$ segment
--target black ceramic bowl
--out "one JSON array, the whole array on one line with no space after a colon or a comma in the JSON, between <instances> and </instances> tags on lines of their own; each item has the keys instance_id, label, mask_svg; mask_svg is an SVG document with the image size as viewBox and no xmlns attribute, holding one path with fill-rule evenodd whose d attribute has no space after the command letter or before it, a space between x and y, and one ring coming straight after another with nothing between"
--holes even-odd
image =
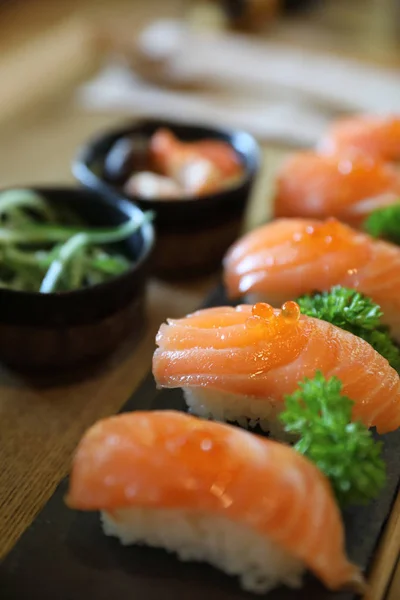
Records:
<instances>
[{"instance_id":1,"label":"black ceramic bowl","mask_svg":"<svg viewBox=\"0 0 400 600\"><path fill-rule=\"evenodd\" d=\"M215 129L199 126L185 125L159 120L137 122L122 129L106 133L87 143L79 152L73 163L73 173L80 182L89 188L100 192L112 199L123 197L136 202L143 210L152 209L156 214L156 222L157 241L154 261L154 271L156 275L167 278L185 278L209 273L219 268L222 259L227 249L239 235L243 216L259 165L259 148L253 137L242 131L232 131ZM148 138L160 127L169 128L180 140L193 141L206 138L224 140L232 146L241 158L244 169L244 176L236 186L197 198L175 199L167 200L134 198L127 196L123 190L124 180L113 184L106 178L105 161L110 150L119 139L134 135Z\"/></svg>"},{"instance_id":2,"label":"black ceramic bowl","mask_svg":"<svg viewBox=\"0 0 400 600\"><path fill-rule=\"evenodd\" d=\"M0 360L13 367L31 370L43 370L51 368L71 368L107 355L127 336L133 335L141 329L145 317L144 304L145 282L154 243L154 231L151 223L147 223L120 246L120 251L136 263L124 273L102 284L67 292L45 294L16 291L0 288ZM70 188L33 188L52 203L62 204L78 214L87 223L93 226L109 226L121 224L129 218L141 216L142 211L131 203L122 200L112 203L97 192Z\"/></svg>"}]
</instances>

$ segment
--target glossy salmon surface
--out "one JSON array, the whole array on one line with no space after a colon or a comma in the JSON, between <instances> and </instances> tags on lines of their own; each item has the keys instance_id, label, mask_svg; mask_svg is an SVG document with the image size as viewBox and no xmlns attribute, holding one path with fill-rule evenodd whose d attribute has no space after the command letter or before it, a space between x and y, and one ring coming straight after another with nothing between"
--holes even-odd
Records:
<instances>
[{"instance_id":1,"label":"glossy salmon surface","mask_svg":"<svg viewBox=\"0 0 400 600\"><path fill-rule=\"evenodd\" d=\"M377 209L399 202L400 194L400 170L378 158L356 154L348 154L344 153L325 155L312 152L300 152L288 158L282 166L277 175L274 211L274 217L299 217L323 219L329 217L335 217L353 226L360 227L367 216Z\"/></svg>"},{"instance_id":2,"label":"glossy salmon surface","mask_svg":"<svg viewBox=\"0 0 400 600\"><path fill-rule=\"evenodd\" d=\"M239 239L229 250L224 260L224 280L229 297L236 298L251 294L276 306L288 299L294 300L305 293L328 290L336 284L357 290L368 296L381 306L383 313L382 321L390 327L396 340L400 340L400 294L396 285L400 282L400 248L393 244L375 239L334 220L319 221L308 219L278 219L253 231Z\"/></svg>"},{"instance_id":3,"label":"glossy salmon surface","mask_svg":"<svg viewBox=\"0 0 400 600\"><path fill-rule=\"evenodd\" d=\"M158 385L162 387L203 388L210 392L217 391L254 398L257 402L272 402L283 406L284 396L296 391L299 381L306 377L313 377L318 369L327 377L337 376L343 384L342 392L354 401L353 418L361 420L367 427L376 426L381 433L397 429L400 425L400 382L398 374L374 348L362 339L329 323L299 314L294 308L296 303L285 303L283 310L274 310L263 302L253 306L221 307L201 310L183 319L170 319L167 324L161 325L157 338L158 347L153 356L153 374ZM270 310L272 314L260 315Z\"/></svg>"},{"instance_id":4,"label":"glossy salmon surface","mask_svg":"<svg viewBox=\"0 0 400 600\"><path fill-rule=\"evenodd\" d=\"M185 414L172 411L132 412L104 419L88 430L79 444L73 463L67 502L70 507L82 510L107 510L110 514L122 507L133 507L153 509L178 509L217 516L246 527L271 540L302 561L330 588L339 588L347 583L363 581L358 568L349 562L345 554L343 523L328 480L312 463L289 447L254 435L231 426L201 420Z\"/></svg>"},{"instance_id":5,"label":"glossy salmon surface","mask_svg":"<svg viewBox=\"0 0 400 600\"><path fill-rule=\"evenodd\" d=\"M319 150L329 154L331 153L353 151L359 152L369 156L387 161L396 162L400 161L400 117L395 115L387 116L363 115L340 120L334 123L330 128L319 145Z\"/></svg>"}]
</instances>

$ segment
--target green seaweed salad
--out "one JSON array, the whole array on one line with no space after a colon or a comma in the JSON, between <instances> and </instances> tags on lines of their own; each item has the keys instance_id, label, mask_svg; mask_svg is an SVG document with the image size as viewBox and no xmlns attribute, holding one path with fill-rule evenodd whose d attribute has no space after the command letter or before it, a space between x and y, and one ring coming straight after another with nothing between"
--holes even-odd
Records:
<instances>
[{"instance_id":1,"label":"green seaweed salad","mask_svg":"<svg viewBox=\"0 0 400 600\"><path fill-rule=\"evenodd\" d=\"M109 245L117 244L129 238L146 222L154 218L151 212L144 213L141 219L131 219L118 226L107 228L94 228L87 225L75 214L63 205L57 206L31 190L19 190L13 189L0 193L0 287L23 291L47 293L68 291L101 283L122 273L132 266L132 261L118 251L118 247Z\"/></svg>"}]
</instances>

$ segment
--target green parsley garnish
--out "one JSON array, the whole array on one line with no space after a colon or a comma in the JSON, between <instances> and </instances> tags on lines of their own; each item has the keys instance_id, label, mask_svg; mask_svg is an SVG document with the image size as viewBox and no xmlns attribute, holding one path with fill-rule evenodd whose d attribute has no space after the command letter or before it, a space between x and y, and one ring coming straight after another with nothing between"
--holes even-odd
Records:
<instances>
[{"instance_id":1,"label":"green parsley garnish","mask_svg":"<svg viewBox=\"0 0 400 600\"><path fill-rule=\"evenodd\" d=\"M285 431L301 436L294 448L313 462L328 477L340 505L366 504L378 496L386 481L386 471L385 464L381 456L382 443L375 441L370 430L360 422L351 422L353 401L341 394L342 384L336 377L326 380L321 372L317 372L313 379L305 378L294 393L285 397L285 410L279 417L285 425Z\"/></svg>"},{"instance_id":2,"label":"green parsley garnish","mask_svg":"<svg viewBox=\"0 0 400 600\"><path fill-rule=\"evenodd\" d=\"M383 238L396 244L400 244L400 201L398 204L394 204L389 206L377 209L369 215L364 223L364 229L367 233L376 238Z\"/></svg>"},{"instance_id":3,"label":"green parsley garnish","mask_svg":"<svg viewBox=\"0 0 400 600\"><path fill-rule=\"evenodd\" d=\"M329 322L364 339L379 353L386 358L393 368L400 372L400 351L391 338L387 327L381 324L382 312L379 305L366 296L356 291L339 286L335 286L329 291L300 297L297 301L303 314L321 319Z\"/></svg>"}]
</instances>

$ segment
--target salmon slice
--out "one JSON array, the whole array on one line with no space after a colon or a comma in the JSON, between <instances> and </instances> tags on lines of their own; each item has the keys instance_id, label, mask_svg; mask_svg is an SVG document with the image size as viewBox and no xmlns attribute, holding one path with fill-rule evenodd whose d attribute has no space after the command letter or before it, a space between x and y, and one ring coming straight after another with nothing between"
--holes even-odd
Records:
<instances>
[{"instance_id":1,"label":"salmon slice","mask_svg":"<svg viewBox=\"0 0 400 600\"><path fill-rule=\"evenodd\" d=\"M388 161L398 162L400 159L400 117L396 116L383 116L364 115L343 119L335 122L319 144L319 150L324 153L329 154L340 152L354 151L362 153L371 157Z\"/></svg>"},{"instance_id":2,"label":"salmon slice","mask_svg":"<svg viewBox=\"0 0 400 600\"><path fill-rule=\"evenodd\" d=\"M224 279L228 295L234 299L250 293L256 299L278 305L288 299L295 299L306 293L329 290L333 285L340 285L357 290L368 296L381 306L384 313L383 322L390 326L394 337L400 341L400 295L396 287L400 280L400 250L398 246L371 237L333 220L321 221L301 219L280 219L254 230L237 241L228 252L224 260Z\"/></svg>"},{"instance_id":3,"label":"salmon slice","mask_svg":"<svg viewBox=\"0 0 400 600\"><path fill-rule=\"evenodd\" d=\"M363 585L360 570L348 560L345 553L343 523L328 480L310 461L288 447L229 426L205 421L173 411L131 412L104 419L87 431L80 443L74 459L67 502L70 507L81 510L103 510L123 528L123 515L132 514L120 509L140 509L144 519L148 510L156 518L156 512L162 510L167 518L174 514L189 515L190 524L201 523L199 516L222 519L231 530L236 527L252 532L258 540L269 540L288 556L295 558L311 570L330 588L336 589L349 584ZM203 542L200 527L197 532L199 545ZM240 545L242 538L237 537L235 543Z\"/></svg>"},{"instance_id":4,"label":"salmon slice","mask_svg":"<svg viewBox=\"0 0 400 600\"><path fill-rule=\"evenodd\" d=\"M224 141L216 139L206 139L190 142L184 142L178 139L170 130L164 129L160 129L153 136L151 142L151 157L155 167L162 173L169 176L173 176L186 162L201 159L206 160L213 164L218 170L221 176L228 178L238 176L243 172L243 167L239 156L234 149L234 148Z\"/></svg>"},{"instance_id":5,"label":"salmon slice","mask_svg":"<svg viewBox=\"0 0 400 600\"><path fill-rule=\"evenodd\" d=\"M269 406L274 405L274 420L283 408L284 396L295 391L303 377L313 377L318 369L328 378L336 375L343 383L343 393L354 401L353 418L360 420L368 427L375 426L381 434L400 427L400 383L398 374L380 354L367 342L327 322L301 315L285 317L286 304L282 310L274 309L269 318L255 317L253 313L262 305L206 309L179 320L172 320L161 326L157 338L158 347L153 356L153 373L158 386L170 388L183 387L189 405L195 413L224 420L256 419L261 421ZM225 412L216 413L215 398L226 408Z\"/></svg>"},{"instance_id":6,"label":"salmon slice","mask_svg":"<svg viewBox=\"0 0 400 600\"><path fill-rule=\"evenodd\" d=\"M289 157L278 172L274 205L274 217L299 217L323 219L327 217L335 217L346 223L357 227L361 226L366 217L375 210L398 202L400 194L400 172L393 166L379 159L357 154L344 153L328 155L324 155L311 152L302 152Z\"/></svg>"},{"instance_id":7,"label":"salmon slice","mask_svg":"<svg viewBox=\"0 0 400 600\"><path fill-rule=\"evenodd\" d=\"M224 278L229 296L235 298L250 292L267 292L278 299L278 304L287 299L307 292L311 289L325 289L337 283L348 274L348 269L359 269L367 264L372 258L372 240L366 235L359 233L340 223L332 220L321 222L315 220L297 219L279 219L254 230L237 241L228 251L224 260Z\"/></svg>"}]
</instances>

